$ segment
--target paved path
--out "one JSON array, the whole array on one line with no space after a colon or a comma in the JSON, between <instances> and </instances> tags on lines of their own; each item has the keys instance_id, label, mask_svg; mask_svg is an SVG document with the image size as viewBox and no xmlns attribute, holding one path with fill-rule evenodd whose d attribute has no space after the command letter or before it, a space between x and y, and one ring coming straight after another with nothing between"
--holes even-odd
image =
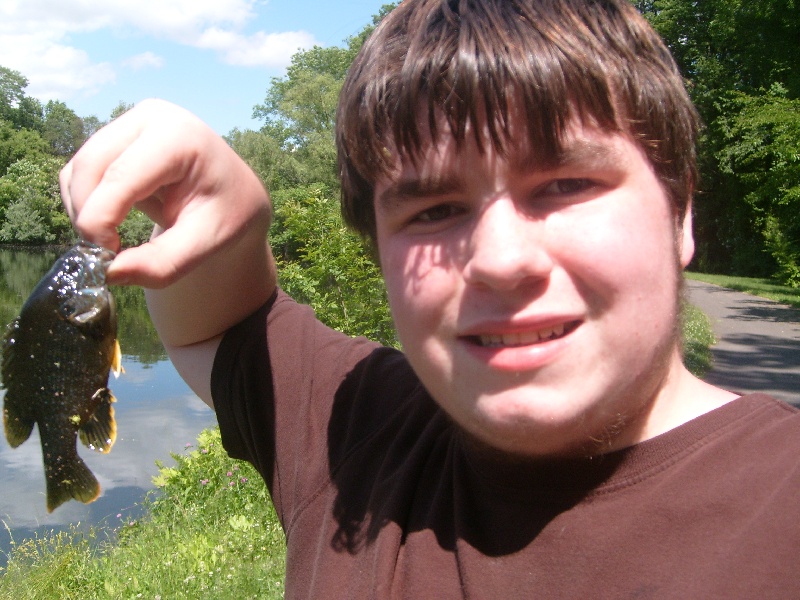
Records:
<instances>
[{"instance_id":1,"label":"paved path","mask_svg":"<svg viewBox=\"0 0 800 600\"><path fill-rule=\"evenodd\" d=\"M765 299L700 282L687 280L688 300L709 316L718 342L712 349L714 364L704 379L715 385L736 392L762 391L800 407L800 310Z\"/></svg>"}]
</instances>

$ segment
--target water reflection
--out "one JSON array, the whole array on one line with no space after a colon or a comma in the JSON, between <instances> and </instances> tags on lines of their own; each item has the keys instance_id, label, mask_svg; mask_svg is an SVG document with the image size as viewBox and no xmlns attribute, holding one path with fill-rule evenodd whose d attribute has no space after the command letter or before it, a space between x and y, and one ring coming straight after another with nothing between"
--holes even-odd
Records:
<instances>
[{"instance_id":1,"label":"water reflection","mask_svg":"<svg viewBox=\"0 0 800 600\"><path fill-rule=\"evenodd\" d=\"M88 506L72 500L48 515L45 506L45 482L38 433L35 428L29 440L16 449L11 449L3 436L0 445L0 471L3 479L0 497L0 517L10 530L0 526L0 563L4 562L11 536L18 541L36 531L58 530L78 522L85 524L106 522L112 526L118 524L117 514L129 515L138 513L135 506L152 487L151 478L157 471L155 460L169 461L170 452L180 452L202 429L215 423L214 413L197 398L175 372L149 320L142 291L138 288L114 288L119 317L119 334L125 372L117 380L111 378L109 385L118 401L115 406L119 434L110 455L102 455L91 452L78 443L78 451L100 482L102 493L98 500ZM28 251L0 249L0 327L17 315L23 301L58 256L56 251Z\"/></svg>"}]
</instances>

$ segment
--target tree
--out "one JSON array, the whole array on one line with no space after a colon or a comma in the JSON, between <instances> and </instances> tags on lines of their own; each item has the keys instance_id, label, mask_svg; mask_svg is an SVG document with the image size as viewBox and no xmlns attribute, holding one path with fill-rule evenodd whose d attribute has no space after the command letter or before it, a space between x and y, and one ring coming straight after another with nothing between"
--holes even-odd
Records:
<instances>
[{"instance_id":1,"label":"tree","mask_svg":"<svg viewBox=\"0 0 800 600\"><path fill-rule=\"evenodd\" d=\"M120 100L116 107L112 110L110 116L110 120L114 120L135 106L131 103L126 103Z\"/></svg>"},{"instance_id":2,"label":"tree","mask_svg":"<svg viewBox=\"0 0 800 600\"><path fill-rule=\"evenodd\" d=\"M298 185L320 182L334 189L337 185L333 127L337 100L347 66L346 50L337 47L329 48L315 48L295 54L284 78L273 78L264 103L255 107L253 116L266 122L260 131L276 141L285 156L282 167L283 185Z\"/></svg>"},{"instance_id":3,"label":"tree","mask_svg":"<svg viewBox=\"0 0 800 600\"><path fill-rule=\"evenodd\" d=\"M755 218L755 226L763 236L765 247L777 265L776 275L782 282L800 288L800 99L790 99L786 89L778 83L762 94L754 96L741 93L732 93L725 103L725 113L717 120L727 143L717 154L720 170L734 180Z\"/></svg>"},{"instance_id":4,"label":"tree","mask_svg":"<svg viewBox=\"0 0 800 600\"><path fill-rule=\"evenodd\" d=\"M264 103L254 108L254 115L265 123L259 132L234 130L225 138L234 150L247 161L271 191L275 218L270 233L270 242L279 265L280 285L298 300L312 306L321 320L330 326L353 335L363 335L390 345L397 344L380 271L361 239L344 225L336 198L339 186L336 170L336 155L334 139L334 122L339 93L349 66L371 30L396 5L385 5L369 26L348 40L345 47L315 48L295 53L284 77L272 79Z\"/></svg>"},{"instance_id":5,"label":"tree","mask_svg":"<svg viewBox=\"0 0 800 600\"><path fill-rule=\"evenodd\" d=\"M50 149L48 143L42 138L38 132L26 129L16 129L12 123L0 120L0 176L4 175L9 167L16 162L24 158L33 159L39 159L48 154Z\"/></svg>"},{"instance_id":6,"label":"tree","mask_svg":"<svg viewBox=\"0 0 800 600\"><path fill-rule=\"evenodd\" d=\"M703 270L761 276L773 275L779 269L774 252L768 248L764 232L763 216L758 209L764 202L755 202L751 193L762 193L768 188L760 186L761 192L744 191L740 177L724 165L731 165L722 158L736 153L729 145L738 143L730 135L732 114L744 96L754 99L764 95L777 84L784 90L786 100L800 98L800 43L800 3L795 0L762 0L755 2L744 0L640 0L635 3L664 38L688 81L688 88L706 126L701 136L699 158L702 177L695 209L697 251L694 266ZM776 172L769 172L766 177L777 177Z\"/></svg>"},{"instance_id":7,"label":"tree","mask_svg":"<svg viewBox=\"0 0 800 600\"><path fill-rule=\"evenodd\" d=\"M69 158L77 151L85 140L84 125L82 119L62 102L50 100L44 107L44 124L43 137L50 145L51 151L54 155Z\"/></svg>"},{"instance_id":8,"label":"tree","mask_svg":"<svg viewBox=\"0 0 800 600\"><path fill-rule=\"evenodd\" d=\"M16 130L27 129L41 132L43 125L43 108L39 101L25 95L24 91L28 84L28 80L19 72L0 66L0 119L10 123Z\"/></svg>"},{"instance_id":9,"label":"tree","mask_svg":"<svg viewBox=\"0 0 800 600\"><path fill-rule=\"evenodd\" d=\"M24 90L28 84L28 80L19 72L0 66L0 118L12 123L15 121L14 114L24 97Z\"/></svg>"},{"instance_id":10,"label":"tree","mask_svg":"<svg viewBox=\"0 0 800 600\"><path fill-rule=\"evenodd\" d=\"M800 37L800 5L794 0L761 0L757 2L741 0L650 0L644 14L666 41L686 77L692 82L692 94L702 111L712 110L719 90L736 90L750 93L767 88L775 81L782 82L791 97L797 97L800 92L800 75L796 67L800 52L797 42Z\"/></svg>"},{"instance_id":11,"label":"tree","mask_svg":"<svg viewBox=\"0 0 800 600\"><path fill-rule=\"evenodd\" d=\"M16 110L12 116L12 123L18 129L25 129L42 133L44 128L44 114L41 102L37 99L25 96L19 103Z\"/></svg>"},{"instance_id":12,"label":"tree","mask_svg":"<svg viewBox=\"0 0 800 600\"><path fill-rule=\"evenodd\" d=\"M274 137L262 131L243 130L233 129L225 138L228 143L242 159L244 159L269 189L273 190L290 187L296 183L295 173L298 168L290 154L284 153L279 142Z\"/></svg>"},{"instance_id":13,"label":"tree","mask_svg":"<svg viewBox=\"0 0 800 600\"><path fill-rule=\"evenodd\" d=\"M358 34L348 39L345 47L314 48L296 53L292 58L285 76L271 80L264 103L254 107L253 117L265 121L260 132L276 141L283 155L280 168L274 172L280 179L267 181L268 187L304 185L320 183L331 189L338 189L334 135L335 114L339 95L347 70L368 35L381 19L397 5L389 4L382 7L380 13L373 18L373 22Z\"/></svg>"},{"instance_id":14,"label":"tree","mask_svg":"<svg viewBox=\"0 0 800 600\"><path fill-rule=\"evenodd\" d=\"M0 227L0 241L7 242L34 244L56 243L70 241L72 234L72 228L61 202L58 177L60 169L65 165L63 159L50 156L38 160L24 159L16 162L0 180L0 204L4 205L3 223Z\"/></svg>"},{"instance_id":15,"label":"tree","mask_svg":"<svg viewBox=\"0 0 800 600\"><path fill-rule=\"evenodd\" d=\"M95 115L81 118L82 126L82 135L84 140L86 140L103 127L106 123L102 121Z\"/></svg>"}]
</instances>

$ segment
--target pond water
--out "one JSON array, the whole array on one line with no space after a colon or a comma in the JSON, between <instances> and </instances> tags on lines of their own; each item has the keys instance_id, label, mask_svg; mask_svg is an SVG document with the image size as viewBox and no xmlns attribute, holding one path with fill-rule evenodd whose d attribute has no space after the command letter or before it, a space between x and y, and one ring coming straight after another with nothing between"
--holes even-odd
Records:
<instances>
[{"instance_id":1,"label":"pond water","mask_svg":"<svg viewBox=\"0 0 800 600\"><path fill-rule=\"evenodd\" d=\"M170 453L180 453L190 444L194 444L198 433L216 422L214 414L182 381L168 359L149 320L142 290L138 288L114 288L119 320L119 334L125 372L117 379L110 377L109 386L117 399L115 407L119 435L110 454L103 455L90 451L78 442L78 451L98 479L102 488L101 496L89 505L70 500L48 515L45 505L45 483L40 443L36 427L30 438L16 449L10 448L3 433L0 443L0 471L3 475L0 490L0 563L5 563L12 539L17 542L37 534L68 529L72 526L103 525L113 528L123 519L137 518L142 512L138 504L153 487L151 479L157 472L156 459L171 465ZM0 249L0 328L13 319L30 292L58 256L56 251L31 251Z\"/></svg>"}]
</instances>

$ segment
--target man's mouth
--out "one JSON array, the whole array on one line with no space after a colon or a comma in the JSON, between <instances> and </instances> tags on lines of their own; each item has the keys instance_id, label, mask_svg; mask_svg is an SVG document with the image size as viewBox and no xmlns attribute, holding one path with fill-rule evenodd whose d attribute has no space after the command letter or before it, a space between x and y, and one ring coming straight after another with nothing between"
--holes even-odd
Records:
<instances>
[{"instance_id":1,"label":"man's mouth","mask_svg":"<svg viewBox=\"0 0 800 600\"><path fill-rule=\"evenodd\" d=\"M539 330L505 334L493 334L481 335L472 337L473 341L483 347L495 348L528 346L559 338L564 336L578 327L579 323L577 320L573 322L563 323Z\"/></svg>"}]
</instances>

